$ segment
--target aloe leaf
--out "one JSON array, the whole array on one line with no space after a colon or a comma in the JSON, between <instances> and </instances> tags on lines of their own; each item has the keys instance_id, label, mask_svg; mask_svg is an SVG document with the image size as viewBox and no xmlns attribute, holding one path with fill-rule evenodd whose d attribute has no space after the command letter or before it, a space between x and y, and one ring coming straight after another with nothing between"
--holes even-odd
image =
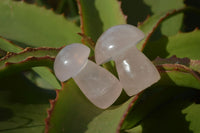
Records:
<instances>
[{"instance_id":1,"label":"aloe leaf","mask_svg":"<svg viewBox=\"0 0 200 133\"><path fill-rule=\"evenodd\" d=\"M199 133L200 129L200 127L198 126L200 123L200 117L199 113L200 109L200 105L198 104L192 103L194 104L192 104L183 110L182 109L182 113L185 115L185 118L188 122L189 123L189 127L190 131L193 131L193 133Z\"/></svg>"},{"instance_id":2,"label":"aloe leaf","mask_svg":"<svg viewBox=\"0 0 200 133\"><path fill-rule=\"evenodd\" d=\"M16 45L5 39L0 37L0 49L1 49L8 52L15 52L16 53L22 51L22 48L21 48Z\"/></svg>"},{"instance_id":3,"label":"aloe leaf","mask_svg":"<svg viewBox=\"0 0 200 133\"><path fill-rule=\"evenodd\" d=\"M192 60L188 58L184 57L186 58L179 58L175 56L174 56L167 58L162 58L158 57L152 62L157 65L168 64L179 64L189 67L191 69L200 73L200 60Z\"/></svg>"},{"instance_id":4,"label":"aloe leaf","mask_svg":"<svg viewBox=\"0 0 200 133\"><path fill-rule=\"evenodd\" d=\"M198 104L194 103L193 104L191 100L187 100L193 98L194 100L195 96L198 100L198 94L196 97L194 93L198 93L199 95L199 92L191 91L187 91L184 94L183 92L181 96L180 96L170 100L166 102L151 112L151 114L146 117L141 123L141 125L137 127L130 130L127 130L126 133L136 133L133 131L140 131L137 133L152 133L156 132L169 133L167 132L175 133L179 132L186 133L190 133L190 132L194 133L198 133L199 131L199 116L198 112L200 111L200 107ZM190 96L188 98L184 97L188 95L188 92ZM180 99L180 98L184 98L185 99Z\"/></svg>"},{"instance_id":5,"label":"aloe leaf","mask_svg":"<svg viewBox=\"0 0 200 133\"><path fill-rule=\"evenodd\" d=\"M144 32L146 37L145 38L145 39L140 42L137 46L142 52L148 42L150 38L156 30L157 29L158 29L160 24L166 19L169 17L174 16L172 15L179 14L181 12L182 12L188 8L180 8L180 9L169 11L165 11L147 18L144 22L139 24L138 27L139 28Z\"/></svg>"},{"instance_id":6,"label":"aloe leaf","mask_svg":"<svg viewBox=\"0 0 200 133\"><path fill-rule=\"evenodd\" d=\"M51 85L55 88L58 89L62 88L61 87L59 83L55 77L50 70L50 69L43 67L36 67L31 69L33 69L33 71L34 71L41 77L45 80ZM14 44L9 41L2 38L0 38L0 48L8 52L13 52L15 53L23 51L23 49ZM32 56L31 54L28 56ZM19 69L21 70L24 68ZM23 57L22 60L24 60Z\"/></svg>"},{"instance_id":7,"label":"aloe leaf","mask_svg":"<svg viewBox=\"0 0 200 133\"><path fill-rule=\"evenodd\" d=\"M172 99L176 98L177 96L189 93L195 94L197 92L193 90L194 89L174 86L165 86L161 87L152 87L146 90L140 95L138 99L130 110L124 121L121 129L124 130L130 129L136 126L148 116L151 115L154 110L158 110L160 106L168 102ZM167 114L164 116L168 116ZM149 125L151 123L150 121Z\"/></svg>"},{"instance_id":8,"label":"aloe leaf","mask_svg":"<svg viewBox=\"0 0 200 133\"><path fill-rule=\"evenodd\" d=\"M131 106L132 106L134 102L137 98L137 96L131 98L127 101L121 105L116 107L110 108L106 110L102 113L93 119L88 125L88 131L87 129L86 133L103 132L101 133L107 132L112 133L116 133L120 131L121 123L124 118L125 118L126 114L129 110Z\"/></svg>"},{"instance_id":9,"label":"aloe leaf","mask_svg":"<svg viewBox=\"0 0 200 133\"><path fill-rule=\"evenodd\" d=\"M171 10L176 10L184 7L184 1L182 0L177 1L171 0L166 1L164 0L139 0L141 1L125 0L126 1L121 0L122 2L122 8L124 12L128 17L127 20L129 24L137 25L139 23L137 22L142 23L148 16L157 15L164 12ZM182 24L183 18L183 14L178 14L166 20L162 23L161 30L165 35L171 35L177 33L180 29Z\"/></svg>"},{"instance_id":10,"label":"aloe leaf","mask_svg":"<svg viewBox=\"0 0 200 133\"><path fill-rule=\"evenodd\" d=\"M123 132L121 133L142 133L142 126L140 125L137 126L131 129L127 130L126 130Z\"/></svg>"},{"instance_id":11,"label":"aloe leaf","mask_svg":"<svg viewBox=\"0 0 200 133\"><path fill-rule=\"evenodd\" d=\"M171 58L166 59L156 58L153 62L156 66L160 73L162 77L162 78L158 83L158 85L175 86L175 85L179 86L197 88L195 89L200 89L200 69L199 62L200 60L191 60L188 58L177 58L176 56L172 56Z\"/></svg>"},{"instance_id":12,"label":"aloe leaf","mask_svg":"<svg viewBox=\"0 0 200 133\"><path fill-rule=\"evenodd\" d=\"M36 47L46 46L51 47L61 47L61 46L77 42L80 42L81 38L76 34L81 31L79 27L78 27L73 23L65 19L64 16L57 15L50 10L48 10L42 7L37 7L36 5L32 5L22 2L16 2L9 0L1 0L0 3L0 36L19 43L21 46L25 47L29 46Z\"/></svg>"},{"instance_id":13,"label":"aloe leaf","mask_svg":"<svg viewBox=\"0 0 200 133\"><path fill-rule=\"evenodd\" d=\"M184 0L180 0L176 1L172 0L164 1L166 0L144 0L144 4L145 3L152 8L151 9L151 10L153 14L158 14L165 11L170 10L176 10L184 7ZM161 25L161 30L162 34L169 36L174 35L179 32L182 26L183 18L183 13L179 13L181 14L177 14L165 20Z\"/></svg>"},{"instance_id":14,"label":"aloe leaf","mask_svg":"<svg viewBox=\"0 0 200 133\"><path fill-rule=\"evenodd\" d=\"M28 69L32 67L39 66L47 66L51 68L52 68L54 59L56 55L60 49L61 48L26 48L25 50L21 52L16 54L17 53L11 53L1 59L0 60L0 75L1 77L17 72Z\"/></svg>"},{"instance_id":15,"label":"aloe leaf","mask_svg":"<svg viewBox=\"0 0 200 133\"><path fill-rule=\"evenodd\" d=\"M164 65L158 65L157 67L161 73L162 78L158 83L158 85L167 86L177 86L190 87L198 89L200 89L200 79L199 74L196 73L192 70L182 65L166 64L162 64Z\"/></svg>"},{"instance_id":16,"label":"aloe leaf","mask_svg":"<svg viewBox=\"0 0 200 133\"><path fill-rule=\"evenodd\" d=\"M200 36L200 32L199 30L195 30L195 31L187 33L179 33L176 35L168 37L163 37L157 41L151 42L148 43L144 50L145 55L147 55L150 59L154 59L158 56L163 57L161 58L170 57L173 55L177 55L176 56L181 58L186 57L191 58L189 59L194 59L198 60L200 56L199 57L199 53L200 45L199 46L200 41L199 36Z\"/></svg>"},{"instance_id":17,"label":"aloe leaf","mask_svg":"<svg viewBox=\"0 0 200 133\"><path fill-rule=\"evenodd\" d=\"M53 133L65 132L74 133L82 133L86 131L87 129L87 125L94 117L102 112L103 111L97 108L90 102L87 99L82 93L78 87L73 80L70 80L63 84L63 86L62 90L58 91L57 90L57 95L56 99L51 101L51 108L48 112L48 117L46 120L46 131L44 132Z\"/></svg>"},{"instance_id":18,"label":"aloe leaf","mask_svg":"<svg viewBox=\"0 0 200 133\"><path fill-rule=\"evenodd\" d=\"M120 130L120 124L121 126L120 120L121 122L124 117L124 116L133 104L132 104L137 98L137 97L129 99L127 102L122 105L117 106L113 106L106 110L105 111L97 108L84 96L78 87L74 82L75 81L71 80L63 84L63 89L59 91L57 91L57 95L56 99L51 101L51 107L49 111L48 112L48 117L46 120L46 132L50 133L65 132L77 132L81 133L86 132L86 133L95 132L105 132L114 133Z\"/></svg>"},{"instance_id":19,"label":"aloe leaf","mask_svg":"<svg viewBox=\"0 0 200 133\"><path fill-rule=\"evenodd\" d=\"M190 91L186 91L186 92L179 95L179 98L177 95L173 100L173 98L167 102L163 104L158 108L155 110L148 116L143 120L142 124L141 124L143 129L142 132L145 133L153 133L155 132L170 133L168 132L175 133L179 132L184 133L190 133L192 132L190 128L190 122L189 122L185 119L186 117L186 115L182 113L184 109L192 103L191 100L194 96L192 96L196 92L191 93ZM187 95L191 95L191 96L187 96Z\"/></svg>"},{"instance_id":20,"label":"aloe leaf","mask_svg":"<svg viewBox=\"0 0 200 133\"><path fill-rule=\"evenodd\" d=\"M43 67L33 67L32 69L42 78L46 81L52 86L55 88L53 89L61 89L61 84L60 86L59 82L55 76L51 71L49 68Z\"/></svg>"},{"instance_id":21,"label":"aloe leaf","mask_svg":"<svg viewBox=\"0 0 200 133\"><path fill-rule=\"evenodd\" d=\"M57 91L57 97L55 100L51 101L51 109L47 112L49 112L48 118L46 120L46 132L51 133L55 133L63 131L66 132L74 132L81 133L85 132L88 133L101 132L105 132L114 133L120 130L120 122L124 117L124 116L132 105L132 104L137 98L138 97L134 97L130 99L125 103L122 105L117 106L113 106L106 110L105 111L97 108L84 96L78 87L74 82L75 81L71 80L63 84L63 89L59 91Z\"/></svg>"},{"instance_id":22,"label":"aloe leaf","mask_svg":"<svg viewBox=\"0 0 200 133\"><path fill-rule=\"evenodd\" d=\"M110 1L104 0L78 0L79 9L81 20L81 24L82 32L86 35L92 38L92 40L96 42L96 41L98 38L102 33L102 32L106 30L112 26L121 24L125 24L126 22L125 18L120 8L120 5L118 1L116 0L108 0Z\"/></svg>"},{"instance_id":23,"label":"aloe leaf","mask_svg":"<svg viewBox=\"0 0 200 133\"><path fill-rule=\"evenodd\" d=\"M151 12L151 7L147 5L144 1L145 0L119 0L122 2L121 7L125 15L127 15L127 23L130 24L137 26L140 23L144 21L151 15L153 15L152 10Z\"/></svg>"},{"instance_id":24,"label":"aloe leaf","mask_svg":"<svg viewBox=\"0 0 200 133\"><path fill-rule=\"evenodd\" d=\"M24 77L25 76L19 75L15 75L8 77L4 77L0 82L1 86L0 91L0 132L5 133L40 133L44 131L45 125L44 119L46 116L46 110L49 106L49 99L51 99L55 97L55 93L54 91L46 90L37 87Z\"/></svg>"}]
</instances>

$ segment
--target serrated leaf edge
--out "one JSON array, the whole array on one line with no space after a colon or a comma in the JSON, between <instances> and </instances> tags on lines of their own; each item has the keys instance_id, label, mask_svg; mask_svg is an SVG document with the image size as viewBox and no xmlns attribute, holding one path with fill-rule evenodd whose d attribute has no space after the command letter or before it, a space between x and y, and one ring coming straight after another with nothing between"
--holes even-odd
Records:
<instances>
[{"instance_id":1,"label":"serrated leaf edge","mask_svg":"<svg viewBox=\"0 0 200 133\"><path fill-rule=\"evenodd\" d=\"M158 27L163 21L169 17L181 12L187 9L185 6L184 8L176 9L175 9L171 11L170 11L160 18L150 32L148 32L140 50L143 51L145 47L151 36ZM148 21L150 17L147 16L147 20L146 18L145 21L139 24L138 27L142 26L146 22Z\"/></svg>"},{"instance_id":2,"label":"serrated leaf edge","mask_svg":"<svg viewBox=\"0 0 200 133\"><path fill-rule=\"evenodd\" d=\"M36 48L32 48L28 47L26 48L21 52L18 53L8 52L8 54L2 58L1 57L0 61L8 60L7 59L12 57L18 55L28 52L39 51L39 50L46 51L52 50L59 51L64 47L56 48L42 47Z\"/></svg>"},{"instance_id":3,"label":"serrated leaf edge","mask_svg":"<svg viewBox=\"0 0 200 133\"><path fill-rule=\"evenodd\" d=\"M50 107L47 111L47 118L45 120L45 133L48 133L49 132L49 128L51 128L50 125L50 121L52 113L55 107L55 105L58 100L59 96L59 92L63 90L61 89L62 90L56 90L56 98L52 100L49 100L50 104ZM62 87L63 89L64 84L62 82Z\"/></svg>"},{"instance_id":4,"label":"serrated leaf edge","mask_svg":"<svg viewBox=\"0 0 200 133\"><path fill-rule=\"evenodd\" d=\"M135 102L136 100L137 102L137 98L138 100L140 93L141 95L141 92L139 93L136 95L135 95L133 99L129 104L121 119L117 127L116 133L120 133L120 130L122 126L125 119L129 112L132 108Z\"/></svg>"}]
</instances>

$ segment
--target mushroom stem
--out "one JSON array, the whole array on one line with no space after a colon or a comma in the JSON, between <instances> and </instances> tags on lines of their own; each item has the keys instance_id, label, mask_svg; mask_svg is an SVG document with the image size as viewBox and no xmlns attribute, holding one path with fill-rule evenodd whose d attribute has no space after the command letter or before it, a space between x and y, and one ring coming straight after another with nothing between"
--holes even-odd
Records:
<instances>
[{"instance_id":1,"label":"mushroom stem","mask_svg":"<svg viewBox=\"0 0 200 133\"><path fill-rule=\"evenodd\" d=\"M118 74L120 81L123 86L124 89L129 96L135 95L136 94L141 91L150 86L156 82L160 79L160 77L159 73L156 68L148 58L140 51L135 47L137 46L132 46L132 47L127 49L121 54L115 57L113 57L115 61Z\"/></svg>"},{"instance_id":2,"label":"mushroom stem","mask_svg":"<svg viewBox=\"0 0 200 133\"><path fill-rule=\"evenodd\" d=\"M112 105L119 96L122 90L122 87L117 78L103 68L99 66L92 62L89 59L85 67L74 77L73 78L81 90L90 101L98 107L104 109Z\"/></svg>"}]
</instances>

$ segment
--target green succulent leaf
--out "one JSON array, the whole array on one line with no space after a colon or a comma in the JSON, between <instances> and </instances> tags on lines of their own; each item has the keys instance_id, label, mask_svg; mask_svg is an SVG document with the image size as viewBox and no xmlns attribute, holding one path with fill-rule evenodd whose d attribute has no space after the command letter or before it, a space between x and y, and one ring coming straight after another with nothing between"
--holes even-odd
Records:
<instances>
[{"instance_id":1,"label":"green succulent leaf","mask_svg":"<svg viewBox=\"0 0 200 133\"><path fill-rule=\"evenodd\" d=\"M87 129L86 133L93 133L100 132L105 133L103 132L115 133L120 132L120 127L121 129L122 122L128 112L130 108L133 104L137 98L137 96L131 98L130 99L121 105L115 107L115 106L112 107L106 110L94 118L88 125L88 131Z\"/></svg>"},{"instance_id":2,"label":"green succulent leaf","mask_svg":"<svg viewBox=\"0 0 200 133\"><path fill-rule=\"evenodd\" d=\"M164 1L166 0L121 0L122 2L122 8L124 12L128 17L127 20L129 24L137 25L139 21L139 25L141 23L147 19L148 19L148 16L152 16L160 14L165 12L168 11L176 10L184 7L184 0L180 0L176 1L172 0ZM183 14L181 13L182 14L177 14L165 20L164 21L161 25L160 29L158 29L162 31L159 31L165 35L172 35L177 33L181 28L183 20Z\"/></svg>"},{"instance_id":3,"label":"green succulent leaf","mask_svg":"<svg viewBox=\"0 0 200 133\"><path fill-rule=\"evenodd\" d=\"M162 38L158 40L153 42L149 42L146 46L144 50L145 55L149 57L152 60L159 56L163 58L170 57L173 55L177 55L176 56L181 58L186 57L197 60L200 58L199 54L200 44L199 46L200 42L199 35L200 37L200 32L199 30L195 30L195 31L187 33L179 33L176 35L168 37L162 37Z\"/></svg>"},{"instance_id":4,"label":"green succulent leaf","mask_svg":"<svg viewBox=\"0 0 200 133\"><path fill-rule=\"evenodd\" d=\"M194 95L195 92L191 93L190 91L186 91L185 93L182 93L182 95L176 96L173 100L173 98L156 109L148 116L143 120L142 124L141 124L143 129L142 130L143 133L152 133L156 132L169 133L175 133L179 132L184 133L195 133L190 130L190 122L186 120L186 115L182 113L185 108L189 106L192 102L188 99L195 96L186 96L189 95Z\"/></svg>"},{"instance_id":5,"label":"green succulent leaf","mask_svg":"<svg viewBox=\"0 0 200 133\"><path fill-rule=\"evenodd\" d=\"M60 89L61 87L59 83L55 77L50 70L50 69L44 67L36 67L31 69L33 69L33 71L34 71L41 77L46 81L52 86L57 89ZM14 44L9 41L2 38L0 38L0 49L4 50L8 52L12 52L16 53L24 51L23 50L23 49ZM14 72L15 74L16 70L14 67L15 70L13 71L11 71L8 69L9 72L7 73L8 72L4 72L2 73L6 73L8 74ZM30 52L29 55L24 55L27 56L26 59L27 57L28 59L28 56L32 56ZM34 62L39 66L39 62ZM20 70L17 71L19 71L23 69L22 64ZM8 57L3 57L5 58L1 60L3 60ZM25 59L23 58L22 58L21 61ZM4 61L5 62L9 59L6 59L6 61ZM51 51L52 50L48 51L51 52ZM3 62L3 61L0 61L1 62ZM18 63L20 62L19 60ZM48 50L47 48L46 50ZM16 54L15 56L17 56ZM32 58L34 58L33 56ZM47 57L46 59L48 59ZM29 64L31 64L30 62Z\"/></svg>"},{"instance_id":6,"label":"green succulent leaf","mask_svg":"<svg viewBox=\"0 0 200 133\"><path fill-rule=\"evenodd\" d=\"M82 32L86 35L92 38L92 40L96 42L96 41L101 34L106 30L112 26L126 23L125 17L122 12L120 8L120 3L116 0L108 0L110 1L104 0L78 0L79 9L81 20L81 24Z\"/></svg>"},{"instance_id":7,"label":"green succulent leaf","mask_svg":"<svg viewBox=\"0 0 200 133\"><path fill-rule=\"evenodd\" d=\"M0 37L0 49L5 50L3 51L18 53L16 52L21 52L22 50L23 49L14 44L5 39Z\"/></svg>"},{"instance_id":8,"label":"green succulent leaf","mask_svg":"<svg viewBox=\"0 0 200 133\"><path fill-rule=\"evenodd\" d=\"M140 125L137 126L131 129L127 130L126 130L123 132L121 133L142 133L142 126Z\"/></svg>"},{"instance_id":9,"label":"green succulent leaf","mask_svg":"<svg viewBox=\"0 0 200 133\"><path fill-rule=\"evenodd\" d=\"M78 27L73 23L67 20L62 16L57 15L50 10L48 10L42 7L38 7L35 5L28 4L23 2L15 2L11 0L1 0L0 3L0 36L16 42L19 44L24 48L28 46L35 47L47 46L50 47L61 47L61 46L77 42L80 42L81 40L80 36L77 35L78 32L80 32L80 28Z\"/></svg>"},{"instance_id":10,"label":"green succulent leaf","mask_svg":"<svg viewBox=\"0 0 200 133\"><path fill-rule=\"evenodd\" d=\"M152 8L151 9L151 10L153 14L160 14L162 12L170 10L176 10L184 7L184 0L177 0L179 1L171 0L167 0L169 1L163 0L144 0L144 4L145 3ZM183 13L179 13L181 14L177 14L165 20L161 25L161 29L160 29L162 34L165 35L169 36L170 35L174 35L179 32L182 26L183 18Z\"/></svg>"},{"instance_id":11,"label":"green succulent leaf","mask_svg":"<svg viewBox=\"0 0 200 133\"><path fill-rule=\"evenodd\" d=\"M122 4L121 3L121 7L125 15L127 15L127 23L130 24L137 26L140 23L144 21L151 15L152 15L151 7L147 5L144 1L145 0L120 0Z\"/></svg>"},{"instance_id":12,"label":"green succulent leaf","mask_svg":"<svg viewBox=\"0 0 200 133\"><path fill-rule=\"evenodd\" d=\"M200 105L198 104L192 103L194 104L192 104L183 110L182 111L182 112L185 116L186 121L189 123L190 123L189 128L192 132L193 130L193 133L199 133L200 129L200 127L198 126L200 123L200 118L199 113L200 109Z\"/></svg>"},{"instance_id":13,"label":"green succulent leaf","mask_svg":"<svg viewBox=\"0 0 200 133\"><path fill-rule=\"evenodd\" d=\"M61 87L60 83L52 72L52 70L46 67L33 67L32 70L34 71L43 79L53 87L55 88L53 89L61 89Z\"/></svg>"},{"instance_id":14,"label":"green succulent leaf","mask_svg":"<svg viewBox=\"0 0 200 133\"><path fill-rule=\"evenodd\" d=\"M49 106L49 99L55 98L55 93L54 91L46 90L37 87L28 80L22 75L16 74L18 75L13 75L9 77L4 77L4 78L0 80L1 87L0 88L0 132L5 133L40 133L44 132L45 124L44 120L47 114L46 115L46 110Z\"/></svg>"},{"instance_id":15,"label":"green succulent leaf","mask_svg":"<svg viewBox=\"0 0 200 133\"><path fill-rule=\"evenodd\" d=\"M56 99L51 101L51 108L48 112L49 114L47 119L46 120L46 132L51 133L58 133L62 132L71 133L82 133L86 131L87 129L87 124L96 116L102 112L103 111L99 109L94 106L82 93L78 87L72 79L63 84L62 90L58 91L57 90L57 95Z\"/></svg>"},{"instance_id":16,"label":"green succulent leaf","mask_svg":"<svg viewBox=\"0 0 200 133\"><path fill-rule=\"evenodd\" d=\"M188 8L181 8L176 10L170 11L165 11L147 18L144 22L139 24L138 27L139 28L144 32L146 37L145 38L145 39L140 42L137 46L141 51L143 51L150 38L156 30L157 29L158 29L160 24L166 19L176 14L178 14L182 12L186 9Z\"/></svg>"},{"instance_id":17,"label":"green succulent leaf","mask_svg":"<svg viewBox=\"0 0 200 133\"><path fill-rule=\"evenodd\" d=\"M132 3L123 7L129 7L128 12L128 23L134 24L132 20L135 17L134 23L145 18L147 14L153 15L137 26L146 34L145 38L136 46L147 55L153 62L160 73L161 78L157 83L122 103L127 97L122 94L118 100L110 108L103 110L96 107L86 98L72 79L62 84L62 89L54 91L43 89L30 82L24 75L28 76L33 71L27 71L20 75L15 73L32 68L36 73L57 89L61 86L52 72L52 68L55 57L63 45L80 42L82 36L82 42L94 49L95 43L98 38L104 31L113 26L126 23L126 19L120 8L121 4L116 0L77 0L81 21L81 29L74 23L50 10L40 7L22 2L18 2L10 0L0 0L0 58L0 94L0 132L11 133L33 133L38 132L59 133L63 132L70 133L132 133L141 132L146 133L163 132L181 132L186 133L190 132L199 133L199 118L198 113L200 110L199 106L200 82L200 68L199 43L200 31L196 30L188 33L177 33L183 25L183 14L185 10L190 8L184 6L184 0L175 1L173 0L148 0L136 1L126 0L121 3ZM64 6L68 2L74 8L74 0L59 0L60 4L53 8L59 13L64 12ZM117 75L113 62L110 62L102 66ZM47 100L56 98L50 101L51 106L47 117L46 110L49 105ZM41 4L45 4L43 0L35 0ZM38 48L25 48L27 47L40 47ZM55 4L51 3L52 8ZM94 60L93 56L89 59ZM145 14L141 18L141 14ZM93 50L90 55L93 55ZM158 56L163 58L156 58Z\"/></svg>"},{"instance_id":18,"label":"green succulent leaf","mask_svg":"<svg viewBox=\"0 0 200 133\"><path fill-rule=\"evenodd\" d=\"M125 120L124 121L121 129L124 130L130 129L136 126L141 122L145 120L144 119L152 114L152 112L158 110L160 106L171 101L171 100L186 94L193 94L197 93L197 91L193 89L174 86L168 86L158 87L154 86L152 87L147 89L140 95L138 99L130 110ZM169 114L167 115L162 114L165 116L170 116ZM171 114L173 112L172 110ZM171 109L167 110L168 111ZM166 125L167 127L167 124Z\"/></svg>"},{"instance_id":19,"label":"green succulent leaf","mask_svg":"<svg viewBox=\"0 0 200 133\"><path fill-rule=\"evenodd\" d=\"M15 54L17 53L10 53L6 56L1 59L0 60L0 75L1 77L17 72L24 70L29 69L32 67L39 66L47 66L51 68L52 68L54 59L60 49L61 48L27 48L22 51L22 52Z\"/></svg>"},{"instance_id":20,"label":"green succulent leaf","mask_svg":"<svg viewBox=\"0 0 200 133\"><path fill-rule=\"evenodd\" d=\"M169 58L162 58L158 57L152 62L157 65L168 64L180 64L185 66L193 70L194 71L196 71L200 73L200 60L192 60L186 57L184 58L179 58L175 56L173 56Z\"/></svg>"},{"instance_id":21,"label":"green succulent leaf","mask_svg":"<svg viewBox=\"0 0 200 133\"><path fill-rule=\"evenodd\" d=\"M138 133L152 133L156 132L169 133L167 132L174 133L180 132L185 133L198 133L199 131L199 116L198 112L200 111L200 106L197 104L192 102L191 99L194 99L199 97L199 92L195 91L191 91L191 89L186 89L185 87L185 92L175 96L170 99L166 102L156 108L146 117L145 117L141 123L141 125L134 128L130 130L126 130L126 133L135 133L135 131L138 131Z\"/></svg>"},{"instance_id":22,"label":"green succulent leaf","mask_svg":"<svg viewBox=\"0 0 200 133\"><path fill-rule=\"evenodd\" d=\"M161 73L162 78L158 83L158 85L167 86L177 86L190 87L198 89L200 89L200 78L199 74L194 71L191 69L182 65L174 64L165 64L161 65L158 65L157 67Z\"/></svg>"}]
</instances>

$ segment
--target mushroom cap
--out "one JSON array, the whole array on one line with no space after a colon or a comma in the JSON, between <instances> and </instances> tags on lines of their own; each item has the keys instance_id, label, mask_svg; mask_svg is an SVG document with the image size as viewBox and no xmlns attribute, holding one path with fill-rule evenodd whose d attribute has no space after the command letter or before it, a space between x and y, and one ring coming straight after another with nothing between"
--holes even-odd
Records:
<instances>
[{"instance_id":1,"label":"mushroom cap","mask_svg":"<svg viewBox=\"0 0 200 133\"><path fill-rule=\"evenodd\" d=\"M68 80L70 78L75 76L86 66L90 52L90 49L86 46L82 44L77 43L73 43L75 44L68 45L61 50L58 54L55 59L54 66L54 71L56 76L59 80L63 82L64 81Z\"/></svg>"},{"instance_id":2,"label":"mushroom cap","mask_svg":"<svg viewBox=\"0 0 200 133\"><path fill-rule=\"evenodd\" d=\"M113 60L113 56L114 57L121 54L122 52L131 47L135 45L144 38L145 35L144 34L141 30L134 26L126 24L122 25L120 25L114 26L110 28L101 35L97 41L95 49L95 58L97 65L105 63L111 60Z\"/></svg>"}]
</instances>

